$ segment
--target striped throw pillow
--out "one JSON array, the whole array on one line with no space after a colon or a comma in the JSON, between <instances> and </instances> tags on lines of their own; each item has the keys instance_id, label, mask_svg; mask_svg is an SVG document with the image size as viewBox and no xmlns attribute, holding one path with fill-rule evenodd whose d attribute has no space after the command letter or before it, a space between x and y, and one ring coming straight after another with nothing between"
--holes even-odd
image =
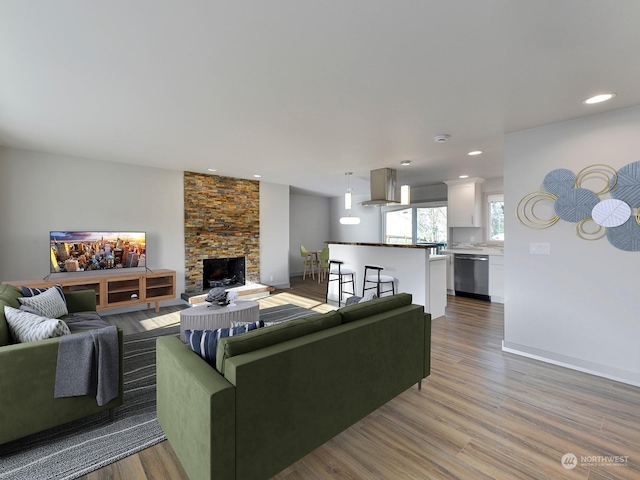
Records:
<instances>
[{"instance_id":1,"label":"striped throw pillow","mask_svg":"<svg viewBox=\"0 0 640 480\"><path fill-rule=\"evenodd\" d=\"M33 297L25 297L19 298L20 303L35 309L44 317L51 318L58 318L64 315L68 314L67 304L55 288L50 288L45 291Z\"/></svg>"},{"instance_id":2,"label":"striped throw pillow","mask_svg":"<svg viewBox=\"0 0 640 480\"><path fill-rule=\"evenodd\" d=\"M186 342L193 351L200 356L210 365L215 369L216 363L216 353L218 341L222 338L238 335L255 329L264 327L264 321L258 321L231 328L222 328L214 330L185 330Z\"/></svg>"},{"instance_id":3,"label":"striped throw pillow","mask_svg":"<svg viewBox=\"0 0 640 480\"><path fill-rule=\"evenodd\" d=\"M23 286L20 287L23 297L32 297L40 294L46 291L51 288L55 288L58 292L63 300L64 300L66 305L66 298L63 290L61 284L57 284L52 287L38 288Z\"/></svg>"},{"instance_id":4,"label":"striped throw pillow","mask_svg":"<svg viewBox=\"0 0 640 480\"><path fill-rule=\"evenodd\" d=\"M13 308L8 306L4 306L5 317L9 326L14 341L21 343L36 341L59 336L70 334L69 328L64 321L58 319L39 316L28 312Z\"/></svg>"}]
</instances>

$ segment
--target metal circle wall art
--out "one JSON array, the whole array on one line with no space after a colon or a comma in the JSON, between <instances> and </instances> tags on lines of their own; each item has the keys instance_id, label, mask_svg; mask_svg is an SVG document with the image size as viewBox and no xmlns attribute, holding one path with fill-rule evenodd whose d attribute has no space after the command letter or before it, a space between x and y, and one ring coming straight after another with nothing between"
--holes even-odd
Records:
<instances>
[{"instance_id":1,"label":"metal circle wall art","mask_svg":"<svg viewBox=\"0 0 640 480\"><path fill-rule=\"evenodd\" d=\"M537 229L543 229L548 228L555 224L559 219L558 215L554 215L548 218L542 218L537 215L534 210L539 203L543 201L549 201L554 202L558 198L554 194L544 191L536 191L524 196L517 205L516 210L516 215L519 221L524 225L530 228Z\"/></svg>"},{"instance_id":2,"label":"metal circle wall art","mask_svg":"<svg viewBox=\"0 0 640 480\"><path fill-rule=\"evenodd\" d=\"M580 238L586 240L598 240L604 237L606 233L606 229L600 225L596 223L591 219L583 219L576 223L576 235ZM592 224L590 229L587 225Z\"/></svg>"},{"instance_id":3,"label":"metal circle wall art","mask_svg":"<svg viewBox=\"0 0 640 480\"><path fill-rule=\"evenodd\" d=\"M560 219L576 223L575 232L578 237L585 240L597 240L606 237L615 248L626 251L640 251L640 160L627 165L616 171L613 167L602 164L595 164L583 169L577 174L567 169L555 169L548 173L543 180L542 185L544 190L532 192L521 198L516 207L516 218L528 228L539 229L549 228ZM551 202L554 215L543 217L535 210L542 210L540 206L541 202ZM596 192L584 187L594 181L603 181L604 187ZM609 194L612 198L602 199L601 195Z\"/></svg>"},{"instance_id":4,"label":"metal circle wall art","mask_svg":"<svg viewBox=\"0 0 640 480\"><path fill-rule=\"evenodd\" d=\"M614 199L608 199L600 202L594 206L591 215L595 223L604 227L616 227L626 222L631 216L631 209L628 204L620 200Z\"/></svg>"},{"instance_id":5,"label":"metal circle wall art","mask_svg":"<svg viewBox=\"0 0 640 480\"><path fill-rule=\"evenodd\" d=\"M586 219L591 218L591 214L594 207L598 204L599 200L598 196L590 190L582 188L574 188L563 192L559 194L554 206L555 213L563 220L571 222L577 222Z\"/></svg>"},{"instance_id":6,"label":"metal circle wall art","mask_svg":"<svg viewBox=\"0 0 640 480\"><path fill-rule=\"evenodd\" d=\"M603 164L596 164L583 169L577 174L575 183L576 187L581 188L584 181L593 178L604 180L604 189L594 193L599 196L608 193L617 183L617 174L614 168Z\"/></svg>"},{"instance_id":7,"label":"metal circle wall art","mask_svg":"<svg viewBox=\"0 0 640 480\"><path fill-rule=\"evenodd\" d=\"M543 180L542 186L544 190L555 195L558 195L575 187L576 175L571 171L567 169L557 169L548 173Z\"/></svg>"},{"instance_id":8,"label":"metal circle wall art","mask_svg":"<svg viewBox=\"0 0 640 480\"><path fill-rule=\"evenodd\" d=\"M621 168L617 173L617 182L611 189L611 197L624 201L633 209L640 207L640 161L636 161Z\"/></svg>"}]
</instances>

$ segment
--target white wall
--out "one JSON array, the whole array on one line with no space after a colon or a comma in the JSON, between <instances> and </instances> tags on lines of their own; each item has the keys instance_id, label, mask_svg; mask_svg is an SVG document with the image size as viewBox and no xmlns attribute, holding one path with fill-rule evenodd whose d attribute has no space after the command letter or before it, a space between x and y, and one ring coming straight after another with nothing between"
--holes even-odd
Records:
<instances>
[{"instance_id":1,"label":"white wall","mask_svg":"<svg viewBox=\"0 0 640 480\"><path fill-rule=\"evenodd\" d=\"M515 207L522 196L540 189L546 173L558 168L567 168L576 173L590 165L604 163L617 169L638 160L640 152L640 106L556 124L506 135L504 176L506 213L505 226L505 320L504 347L509 350L640 386L640 322L638 318L638 268L640 264L640 252L627 252L616 249L604 238L597 241L585 241L576 236L573 223L562 221L547 229L535 230L524 227L515 217ZM550 243L550 255L529 254L531 243Z\"/></svg>"},{"instance_id":2,"label":"white wall","mask_svg":"<svg viewBox=\"0 0 640 480\"><path fill-rule=\"evenodd\" d=\"M44 278L49 272L49 230L147 231L147 265L151 270L165 268L177 271L177 293L184 292L184 237L183 182L182 172L99 161L0 147L0 281Z\"/></svg>"},{"instance_id":3,"label":"white wall","mask_svg":"<svg viewBox=\"0 0 640 480\"><path fill-rule=\"evenodd\" d=\"M430 202L435 201L446 201L447 199L448 188L446 184L442 183L442 184L419 187L411 187L411 202L414 203ZM399 199L399 192L397 196Z\"/></svg>"},{"instance_id":4,"label":"white wall","mask_svg":"<svg viewBox=\"0 0 640 480\"><path fill-rule=\"evenodd\" d=\"M300 254L300 246L304 245L309 251L318 251L326 246L326 241L330 239L330 199L326 197L296 194L290 194L290 215L289 220L290 224L289 237L289 272L291 276L303 275L303 266Z\"/></svg>"},{"instance_id":5,"label":"white wall","mask_svg":"<svg viewBox=\"0 0 640 480\"><path fill-rule=\"evenodd\" d=\"M289 250L290 232L289 219L290 203L289 186L260 182L260 283L283 288L289 288Z\"/></svg>"}]
</instances>

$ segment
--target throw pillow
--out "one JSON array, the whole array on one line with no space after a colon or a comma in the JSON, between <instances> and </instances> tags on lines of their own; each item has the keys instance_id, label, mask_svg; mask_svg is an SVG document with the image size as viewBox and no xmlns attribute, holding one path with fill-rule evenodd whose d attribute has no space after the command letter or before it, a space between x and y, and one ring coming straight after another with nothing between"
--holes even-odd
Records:
<instances>
[{"instance_id":1,"label":"throw pillow","mask_svg":"<svg viewBox=\"0 0 640 480\"><path fill-rule=\"evenodd\" d=\"M377 295L375 291L371 290L372 291L367 291L364 295L358 302L359 303L363 303L374 299L377 298Z\"/></svg>"},{"instance_id":2,"label":"throw pillow","mask_svg":"<svg viewBox=\"0 0 640 480\"><path fill-rule=\"evenodd\" d=\"M40 340L70 334L69 328L62 320L43 317L7 306L5 306L4 311L11 333L15 341L22 343Z\"/></svg>"},{"instance_id":3,"label":"throw pillow","mask_svg":"<svg viewBox=\"0 0 640 480\"><path fill-rule=\"evenodd\" d=\"M57 318L62 316L68 314L68 311L66 303L55 288L51 288L44 291L44 292L32 297L25 297L19 298L20 303L33 308L40 312L41 315L48 318Z\"/></svg>"},{"instance_id":4,"label":"throw pillow","mask_svg":"<svg viewBox=\"0 0 640 480\"><path fill-rule=\"evenodd\" d=\"M19 309L26 312L40 316L40 312L34 308L31 307L26 305L20 305Z\"/></svg>"},{"instance_id":5,"label":"throw pillow","mask_svg":"<svg viewBox=\"0 0 640 480\"><path fill-rule=\"evenodd\" d=\"M345 305L347 306L359 303L359 302L362 298L363 297L355 296L350 296L346 301Z\"/></svg>"},{"instance_id":6,"label":"throw pillow","mask_svg":"<svg viewBox=\"0 0 640 480\"><path fill-rule=\"evenodd\" d=\"M348 298L345 305L347 306L360 303L363 303L371 300L377 298L377 295L375 291L371 290L371 291L366 292L363 297L356 296L352 296Z\"/></svg>"},{"instance_id":7,"label":"throw pillow","mask_svg":"<svg viewBox=\"0 0 640 480\"><path fill-rule=\"evenodd\" d=\"M55 288L58 292L66 305L66 298L63 290L61 284L57 284L52 287L38 288L23 286L20 287L23 297L32 297L40 294L46 291L51 288Z\"/></svg>"},{"instance_id":8,"label":"throw pillow","mask_svg":"<svg viewBox=\"0 0 640 480\"><path fill-rule=\"evenodd\" d=\"M258 322L249 322L235 321L231 321L230 324L231 328L240 327L247 325L253 324ZM260 320L260 327L257 328L259 328L277 324L285 322L291 319L286 319L288 320L284 320L273 322L267 322Z\"/></svg>"},{"instance_id":9,"label":"throw pillow","mask_svg":"<svg viewBox=\"0 0 640 480\"><path fill-rule=\"evenodd\" d=\"M210 365L215 369L216 363L216 353L218 341L222 338L238 335L259 328L264 327L264 322L259 321L229 328L222 328L214 330L185 330L186 342L193 351L200 356Z\"/></svg>"}]
</instances>

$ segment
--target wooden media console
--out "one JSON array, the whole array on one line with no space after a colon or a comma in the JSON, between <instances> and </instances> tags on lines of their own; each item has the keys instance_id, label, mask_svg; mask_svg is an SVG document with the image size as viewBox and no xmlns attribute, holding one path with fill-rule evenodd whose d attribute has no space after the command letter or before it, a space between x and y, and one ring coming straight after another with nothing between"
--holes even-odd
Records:
<instances>
[{"instance_id":1,"label":"wooden media console","mask_svg":"<svg viewBox=\"0 0 640 480\"><path fill-rule=\"evenodd\" d=\"M151 303L155 303L155 311L158 312L160 307L160 301L167 300L172 300L176 298L176 271L163 269L153 271L123 272L99 274L92 274L88 273L66 277L43 280L8 281L4 282L18 287L25 286L37 288L49 287L57 284L61 285L64 291L73 291L90 289L95 291L97 310L122 307L147 303L147 308L151 308Z\"/></svg>"}]
</instances>

